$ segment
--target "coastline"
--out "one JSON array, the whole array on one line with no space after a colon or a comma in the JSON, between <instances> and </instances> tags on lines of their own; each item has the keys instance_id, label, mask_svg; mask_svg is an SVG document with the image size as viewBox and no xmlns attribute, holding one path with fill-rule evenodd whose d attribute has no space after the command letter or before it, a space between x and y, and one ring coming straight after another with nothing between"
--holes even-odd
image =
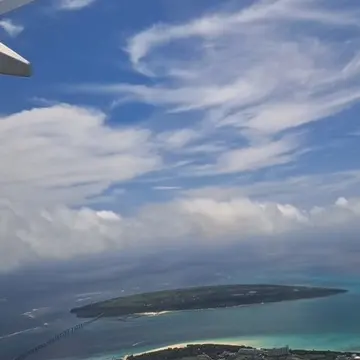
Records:
<instances>
[{"instance_id":1,"label":"coastline","mask_svg":"<svg viewBox=\"0 0 360 360\"><path fill-rule=\"evenodd\" d=\"M222 340L218 339L217 342L213 340L206 340L200 341L202 340L197 340L193 342L189 342L170 344L165 346L159 347L146 351L134 353L132 355L136 356L144 354L153 353L159 351L170 349L179 348L186 348L187 346L191 346L211 344L227 345L234 346L245 346L257 348L261 348L260 347L254 346L254 340L244 341L238 342L240 343L235 343L230 341Z\"/></svg>"},{"instance_id":2,"label":"coastline","mask_svg":"<svg viewBox=\"0 0 360 360\"><path fill-rule=\"evenodd\" d=\"M179 343L170 343L154 347L141 348L132 352L130 349L125 353L134 355L134 356L148 353L152 353L165 350L171 348L176 348L180 349L188 346L201 345L217 345L245 347L249 347L257 349L265 349L282 347L288 345L289 345L290 349L295 349L296 351L315 352L329 352L341 354L350 353L360 353L360 346L351 341L350 341L344 346L337 346L336 341L339 337L339 335L334 333L329 333L324 336L316 337L315 334L308 334L308 336L297 334L292 334L280 336L258 336L224 337L201 339L197 338ZM343 333L343 339L348 338L349 334Z\"/></svg>"},{"instance_id":3,"label":"coastline","mask_svg":"<svg viewBox=\"0 0 360 360\"><path fill-rule=\"evenodd\" d=\"M266 349L282 347L288 344L286 336L282 342L267 342L264 338L256 336L256 337L247 338L243 337L239 338L234 337L230 338L221 338L202 340L195 340L179 343L170 343L165 345L154 347L147 347L140 346L140 350L137 346L143 342L133 344L134 347L133 352L131 347L124 351L119 352L115 351L111 353L104 353L90 359L97 360L117 359L120 360L131 360L131 356L135 358L142 355L150 355L157 352L161 354L161 352L171 349L183 349L188 346L205 345L248 347L256 349ZM318 346L316 339L310 346L307 340L305 347L303 344L293 345L289 344L290 349L298 353L312 354L327 353L337 354L340 355L354 353L360 354L360 347L355 349L353 346L352 349L329 348L325 345ZM306 359L309 360L315 360L313 359Z\"/></svg>"},{"instance_id":4,"label":"coastline","mask_svg":"<svg viewBox=\"0 0 360 360\"><path fill-rule=\"evenodd\" d=\"M74 314L79 318L89 318L98 316L107 317L135 316L142 314L152 314L179 311L184 311L205 310L248 306L282 302L316 299L324 298L348 292L344 289L284 285L262 284L234 284L232 285L226 285L208 286L179 289L159 291L136 294L111 299L70 309L70 313Z\"/></svg>"},{"instance_id":5,"label":"coastline","mask_svg":"<svg viewBox=\"0 0 360 360\"><path fill-rule=\"evenodd\" d=\"M142 317L153 317L163 315L174 314L188 312L214 311L221 309L232 309L249 307L265 305L274 303L272 302L265 302L261 303L257 303L242 305L237 305L221 307L221 308L212 307L197 309L172 310L168 310L157 312L151 312L137 313L133 314L136 316ZM294 301L309 300L314 300L319 298L314 298L312 299L304 299L296 300Z\"/></svg>"},{"instance_id":6,"label":"coastline","mask_svg":"<svg viewBox=\"0 0 360 360\"><path fill-rule=\"evenodd\" d=\"M156 354L158 357L162 353L168 353L172 350L176 352L180 351L184 351L188 348L205 347L207 346L220 348L229 346L239 348L243 347L247 348L251 348L256 350L263 351L272 347L255 346L253 340L246 341L242 341L238 343L229 341L229 342L224 341L218 342L208 340L210 341L197 341L186 343L178 343L152 349L147 351L129 354L125 355L122 359L127 360L139 357L142 358L146 355ZM327 353L328 354L343 355L357 354L360 352L352 351L344 351L324 349L313 349L299 348L295 349L291 348L290 351L295 354L311 355L315 355Z\"/></svg>"}]
</instances>

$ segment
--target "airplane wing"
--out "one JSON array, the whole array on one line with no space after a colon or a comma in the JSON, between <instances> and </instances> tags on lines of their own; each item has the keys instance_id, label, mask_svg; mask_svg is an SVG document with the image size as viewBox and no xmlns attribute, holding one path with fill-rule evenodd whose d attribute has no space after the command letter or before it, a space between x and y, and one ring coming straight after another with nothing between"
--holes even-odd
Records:
<instances>
[{"instance_id":1,"label":"airplane wing","mask_svg":"<svg viewBox=\"0 0 360 360\"><path fill-rule=\"evenodd\" d=\"M31 70L31 65L28 61L12 50L4 45L5 44L0 43L0 74L7 75L20 76L27 77L31 76L32 71Z\"/></svg>"},{"instance_id":2,"label":"airplane wing","mask_svg":"<svg viewBox=\"0 0 360 360\"><path fill-rule=\"evenodd\" d=\"M35 0L0 0L0 15L2 15L16 9L25 5Z\"/></svg>"},{"instance_id":3,"label":"airplane wing","mask_svg":"<svg viewBox=\"0 0 360 360\"><path fill-rule=\"evenodd\" d=\"M32 75L31 65L28 61L12 50L0 42L0 74L6 75L21 76L27 77ZM34 0L0 0L0 15L2 15L16 9L33 1Z\"/></svg>"}]
</instances>

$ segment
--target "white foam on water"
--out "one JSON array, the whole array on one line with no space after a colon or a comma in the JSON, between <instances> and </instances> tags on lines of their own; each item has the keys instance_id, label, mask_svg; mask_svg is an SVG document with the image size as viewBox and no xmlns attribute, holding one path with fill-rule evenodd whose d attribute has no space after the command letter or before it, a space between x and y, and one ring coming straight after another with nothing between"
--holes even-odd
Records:
<instances>
[{"instance_id":1,"label":"white foam on water","mask_svg":"<svg viewBox=\"0 0 360 360\"><path fill-rule=\"evenodd\" d=\"M81 302L89 300L93 299L92 298L90 295L89 297L79 298L75 301L77 302Z\"/></svg>"},{"instance_id":2,"label":"white foam on water","mask_svg":"<svg viewBox=\"0 0 360 360\"><path fill-rule=\"evenodd\" d=\"M20 331L8 334L1 336L0 335L0 340L1 340L15 336L30 332L35 331L40 329L42 327L35 327L33 328L27 329Z\"/></svg>"},{"instance_id":3,"label":"white foam on water","mask_svg":"<svg viewBox=\"0 0 360 360\"><path fill-rule=\"evenodd\" d=\"M149 317L162 315L172 313L172 311L162 311L158 312L147 312L135 314L138 315L145 316L149 316Z\"/></svg>"},{"instance_id":4,"label":"white foam on water","mask_svg":"<svg viewBox=\"0 0 360 360\"><path fill-rule=\"evenodd\" d=\"M50 308L48 307L42 307L40 308L35 308L29 311L25 312L22 314L21 315L29 318L34 319L39 315L43 315L48 312Z\"/></svg>"}]
</instances>

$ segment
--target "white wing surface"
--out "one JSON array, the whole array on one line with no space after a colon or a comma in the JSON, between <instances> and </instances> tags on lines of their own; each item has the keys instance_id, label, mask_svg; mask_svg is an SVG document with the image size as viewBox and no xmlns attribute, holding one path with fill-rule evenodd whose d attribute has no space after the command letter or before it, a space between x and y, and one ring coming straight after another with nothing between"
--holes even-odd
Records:
<instances>
[{"instance_id":1,"label":"white wing surface","mask_svg":"<svg viewBox=\"0 0 360 360\"><path fill-rule=\"evenodd\" d=\"M7 75L19 76L23 76L27 77L31 75L31 65L28 61L12 50L0 42L0 74ZM0 0L0 15L2 15L16 9L33 1L34 0Z\"/></svg>"},{"instance_id":2,"label":"white wing surface","mask_svg":"<svg viewBox=\"0 0 360 360\"><path fill-rule=\"evenodd\" d=\"M27 77L31 75L31 65L28 61L12 50L4 45L5 44L0 43L0 74L6 75L21 76Z\"/></svg>"}]
</instances>

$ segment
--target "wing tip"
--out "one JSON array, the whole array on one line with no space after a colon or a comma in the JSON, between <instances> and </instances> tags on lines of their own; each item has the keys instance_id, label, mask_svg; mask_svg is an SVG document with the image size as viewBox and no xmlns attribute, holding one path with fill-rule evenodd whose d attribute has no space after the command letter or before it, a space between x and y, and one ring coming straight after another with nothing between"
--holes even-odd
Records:
<instances>
[{"instance_id":1,"label":"wing tip","mask_svg":"<svg viewBox=\"0 0 360 360\"><path fill-rule=\"evenodd\" d=\"M29 61L28 61L12 50L4 45L5 44L0 43L0 74L5 75L24 77L30 77L32 74L32 67Z\"/></svg>"}]
</instances>

